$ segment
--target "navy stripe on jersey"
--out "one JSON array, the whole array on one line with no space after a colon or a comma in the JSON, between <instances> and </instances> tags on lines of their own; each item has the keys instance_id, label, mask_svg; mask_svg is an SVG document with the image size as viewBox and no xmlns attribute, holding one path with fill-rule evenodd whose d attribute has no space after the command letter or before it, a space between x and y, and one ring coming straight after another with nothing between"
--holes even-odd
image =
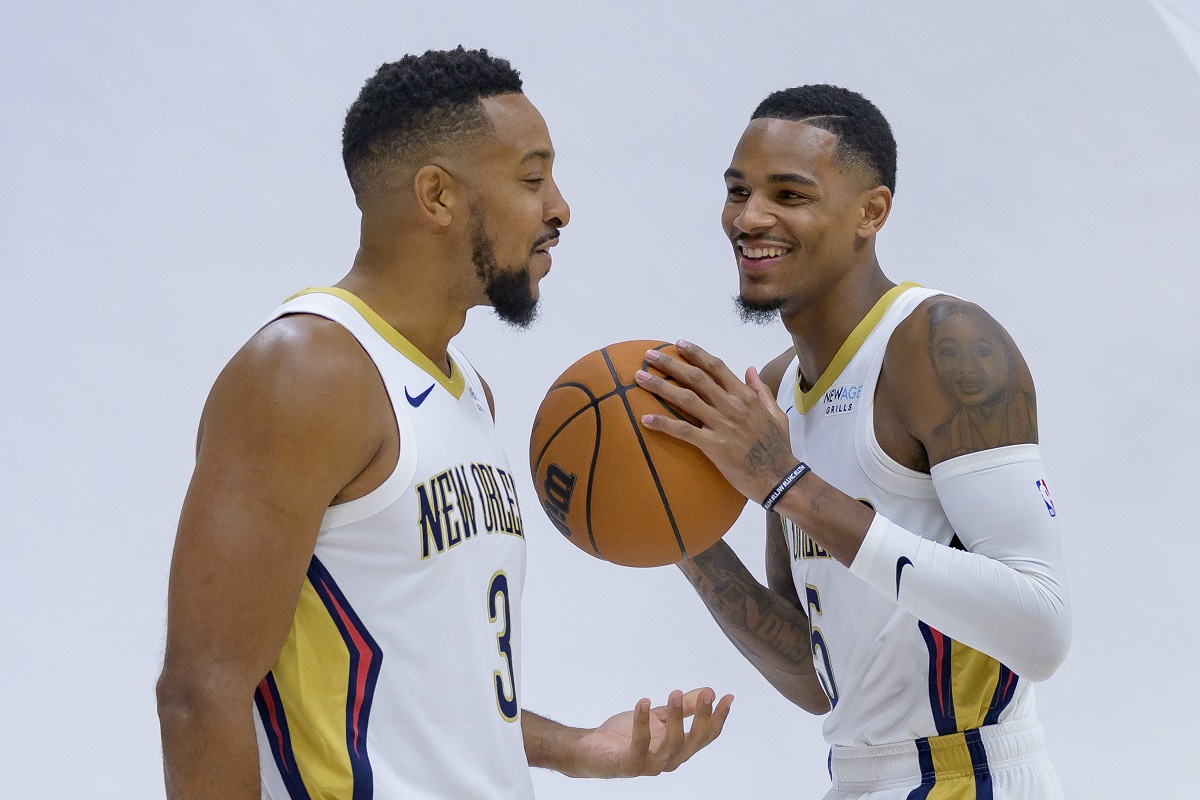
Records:
<instances>
[{"instance_id":1,"label":"navy stripe on jersey","mask_svg":"<svg viewBox=\"0 0 1200 800\"><path fill-rule=\"evenodd\" d=\"M1008 707L1015 695L1020 678L1010 669L1002 664L1000 664L997 684L989 710L983 721L984 725L997 724L1002 713Z\"/></svg>"},{"instance_id":2,"label":"navy stripe on jersey","mask_svg":"<svg viewBox=\"0 0 1200 800\"><path fill-rule=\"evenodd\" d=\"M952 689L951 654L951 639L922 621L917 623L927 646L929 657L928 683L929 689L930 707L938 734L945 735L957 732L957 727Z\"/></svg>"},{"instance_id":3,"label":"navy stripe on jersey","mask_svg":"<svg viewBox=\"0 0 1200 800\"><path fill-rule=\"evenodd\" d=\"M255 694L255 702L263 724L273 757L291 800L311 800L304 783L292 747L290 734L281 698L273 674L269 672L259 684Z\"/></svg>"},{"instance_id":4,"label":"navy stripe on jersey","mask_svg":"<svg viewBox=\"0 0 1200 800\"><path fill-rule=\"evenodd\" d=\"M373 776L367 749L367 730L372 701L383 657L382 650L371 636L324 565L313 555L307 576L341 634L348 650L350 660L346 704L346 725L347 747L354 779L352 800L370 800L373 795Z\"/></svg>"}]
</instances>

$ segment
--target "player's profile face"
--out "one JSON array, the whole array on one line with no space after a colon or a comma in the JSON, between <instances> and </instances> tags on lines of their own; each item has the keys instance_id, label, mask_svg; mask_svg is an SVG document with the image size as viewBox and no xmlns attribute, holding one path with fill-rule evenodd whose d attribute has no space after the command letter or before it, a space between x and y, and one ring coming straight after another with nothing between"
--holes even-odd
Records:
<instances>
[{"instance_id":1,"label":"player's profile face","mask_svg":"<svg viewBox=\"0 0 1200 800\"><path fill-rule=\"evenodd\" d=\"M862 191L860 174L840 168L835 159L838 138L827 131L800 122L763 118L752 120L738 144L725 175L726 193L721 225L731 242L739 271L739 309L751 320L775 308L787 315L789 307L801 305L839 277L855 247L859 214L855 213Z\"/></svg>"},{"instance_id":2,"label":"player's profile face","mask_svg":"<svg viewBox=\"0 0 1200 800\"><path fill-rule=\"evenodd\" d=\"M525 326L533 319L534 307L525 308L528 297L536 305L539 281L550 271L551 259L548 249L558 243L558 230L569 222L569 209L552 177L554 150L544 118L523 94L506 94L482 100L494 131L476 154L478 177L470 211L470 230L472 254L488 303L494 306L503 320Z\"/></svg>"}]
</instances>

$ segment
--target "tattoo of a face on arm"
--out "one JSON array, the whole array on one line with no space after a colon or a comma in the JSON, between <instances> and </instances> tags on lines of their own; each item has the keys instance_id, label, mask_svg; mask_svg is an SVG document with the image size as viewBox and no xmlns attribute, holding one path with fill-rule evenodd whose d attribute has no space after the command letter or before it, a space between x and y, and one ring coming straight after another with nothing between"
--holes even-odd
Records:
<instances>
[{"instance_id":1,"label":"tattoo of a face on arm","mask_svg":"<svg viewBox=\"0 0 1200 800\"><path fill-rule=\"evenodd\" d=\"M1033 386L1026 370L1019 366L1015 346L1003 328L977 305L957 300L944 300L929 307L930 320L928 354L941 388L954 410L950 417L934 429L934 435L946 450L947 458L996 447L1037 441L1037 427Z\"/></svg>"}]
</instances>

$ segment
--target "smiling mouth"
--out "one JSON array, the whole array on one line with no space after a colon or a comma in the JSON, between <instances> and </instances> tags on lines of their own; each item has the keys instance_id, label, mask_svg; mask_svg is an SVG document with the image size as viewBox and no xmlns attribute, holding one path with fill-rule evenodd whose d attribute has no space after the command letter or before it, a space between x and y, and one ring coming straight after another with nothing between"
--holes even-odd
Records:
<instances>
[{"instance_id":1,"label":"smiling mouth","mask_svg":"<svg viewBox=\"0 0 1200 800\"><path fill-rule=\"evenodd\" d=\"M756 260L783 256L790 252L790 249L776 246L766 247L754 247L738 246L744 258Z\"/></svg>"}]
</instances>

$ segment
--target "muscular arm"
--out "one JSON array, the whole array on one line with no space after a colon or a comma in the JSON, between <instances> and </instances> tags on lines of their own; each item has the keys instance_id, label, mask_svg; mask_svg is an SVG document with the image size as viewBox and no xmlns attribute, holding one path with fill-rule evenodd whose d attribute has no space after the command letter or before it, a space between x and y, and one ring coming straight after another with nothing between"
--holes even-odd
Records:
<instances>
[{"instance_id":1,"label":"muscular arm","mask_svg":"<svg viewBox=\"0 0 1200 800\"><path fill-rule=\"evenodd\" d=\"M964 550L936 544L877 517L850 567L852 571L933 627L998 659L1029 680L1048 678L1065 657L1070 640L1071 616L1057 524L1037 446L1037 424L1033 381L1026 363L1006 331L980 307L949 297L934 297L922 304L892 336L877 392L876 432L884 449L902 464L931 472L935 490ZM896 572L905 561L912 564L901 585Z\"/></svg>"},{"instance_id":2,"label":"muscular arm","mask_svg":"<svg viewBox=\"0 0 1200 800\"><path fill-rule=\"evenodd\" d=\"M1049 678L1066 655L1071 621L1059 540L1036 448L1036 415L1032 382L1027 366L1005 331L979 307L948 297L929 299L898 327L889 345L876 394L875 432L888 455L910 469L931 472L938 497L965 550L937 544L895 525L811 472L783 496L775 510L802 528L839 562L929 625L1001 661L1031 681ZM787 441L788 422L769 387L751 370L742 384L721 362L692 344L681 349L682 360L660 355L656 366L677 381L673 384L642 372L639 383L703 422L703 427L659 416L647 417L644 424L683 439L702 449L732 483L751 499L761 500L798 462L780 443ZM775 456L769 463L751 457L762 452Z\"/></svg>"},{"instance_id":3,"label":"muscular arm","mask_svg":"<svg viewBox=\"0 0 1200 800\"><path fill-rule=\"evenodd\" d=\"M679 565L726 636L758 671L785 697L802 708L818 715L829 711L829 704L815 673L809 639L808 620L796 602L789 601L783 593L763 586L753 577L727 544L721 540L703 553ZM768 522L768 537L776 537L780 543L770 548L777 551L782 544L782 529L778 522ZM794 589L784 593L795 595Z\"/></svg>"},{"instance_id":4,"label":"muscular arm","mask_svg":"<svg viewBox=\"0 0 1200 800\"><path fill-rule=\"evenodd\" d=\"M256 335L228 365L215 384L203 414L196 466L181 514L170 574L166 652L157 691L167 793L172 800L259 798L260 792L257 750L251 712L256 685L270 669L286 639L325 508L375 461L385 432L363 420L378 420L381 384L368 359L349 335L331 323L311 317L289 317L274 323Z\"/></svg>"},{"instance_id":5,"label":"muscular arm","mask_svg":"<svg viewBox=\"0 0 1200 800\"><path fill-rule=\"evenodd\" d=\"M829 704L816 676L809 639L808 621L795 589L780 517L768 512L766 522L766 554L768 587L762 586L747 569L730 547L722 541L695 557L681 562L679 566L691 583L721 629L739 651L778 691L798 706L813 713L822 714L829 710ZM763 370L763 379L776 390L793 353L789 351L773 361Z\"/></svg>"}]
</instances>

